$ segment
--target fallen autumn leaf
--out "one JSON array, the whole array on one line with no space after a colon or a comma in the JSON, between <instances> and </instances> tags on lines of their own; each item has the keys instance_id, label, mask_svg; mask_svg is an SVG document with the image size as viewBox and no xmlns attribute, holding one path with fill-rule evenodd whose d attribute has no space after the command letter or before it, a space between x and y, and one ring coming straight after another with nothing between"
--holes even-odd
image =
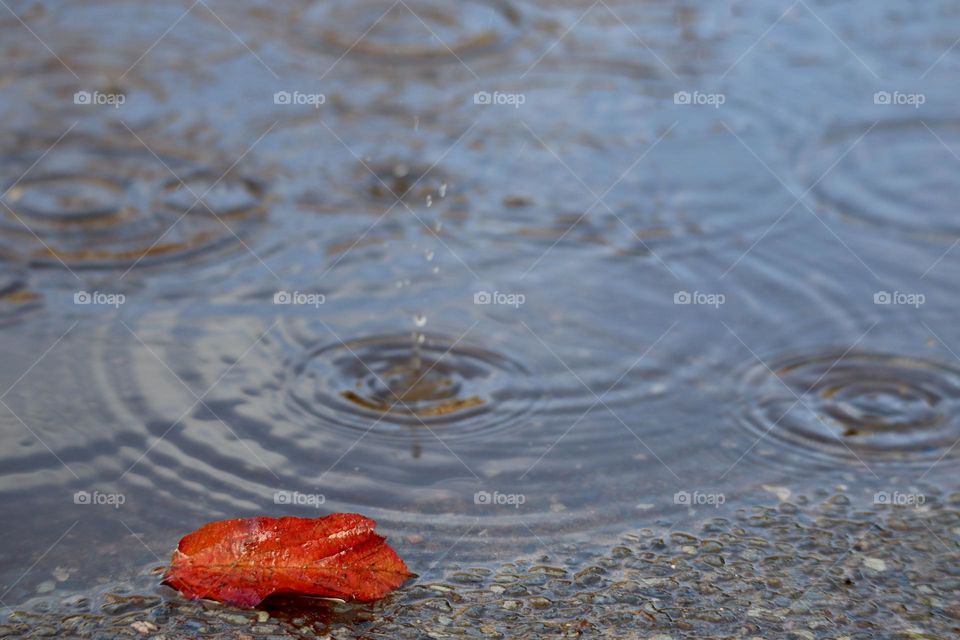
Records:
<instances>
[{"instance_id":1,"label":"fallen autumn leaf","mask_svg":"<svg viewBox=\"0 0 960 640\"><path fill-rule=\"evenodd\" d=\"M338 513L315 519L292 517L259 517L211 522L183 538L175 552L164 582L191 598L206 598L237 606L255 606L271 594L288 593L329 597L367 602L379 599L398 587L412 575L402 560L374 530L376 522L359 514Z\"/></svg>"}]
</instances>

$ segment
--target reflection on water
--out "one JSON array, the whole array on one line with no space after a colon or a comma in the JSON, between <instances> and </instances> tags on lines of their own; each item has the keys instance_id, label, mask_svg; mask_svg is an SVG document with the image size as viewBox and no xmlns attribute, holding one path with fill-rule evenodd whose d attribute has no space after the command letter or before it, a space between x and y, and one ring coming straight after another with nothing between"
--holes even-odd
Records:
<instances>
[{"instance_id":1,"label":"reflection on water","mask_svg":"<svg viewBox=\"0 0 960 640\"><path fill-rule=\"evenodd\" d=\"M355 510L372 516L416 571L434 578L465 561L491 572L530 554L565 554L572 544L609 550L627 530L734 516L765 500L842 485L857 495L908 491L917 483L954 491L960 391L955 198L959 148L949 73L959 55L947 46L922 57L902 35L881 50L853 18L904 26L906 33L940 37L960 16L942 3L910 10L889 3L699 6L683 3L464 2L301 2L291 9L252 2L196 4L189 12L113 1L73 6L12 6L45 42L62 44L62 65L17 20L1 21L0 117L10 124L0 143L0 318L5 355L0 374L0 497L7 523L0 543L0 599L11 603L118 580L167 555L179 536L210 519ZM77 90L127 98L121 106L73 101ZM576 565L580 582L596 572ZM797 594L809 586L793 574Z\"/></svg>"}]
</instances>

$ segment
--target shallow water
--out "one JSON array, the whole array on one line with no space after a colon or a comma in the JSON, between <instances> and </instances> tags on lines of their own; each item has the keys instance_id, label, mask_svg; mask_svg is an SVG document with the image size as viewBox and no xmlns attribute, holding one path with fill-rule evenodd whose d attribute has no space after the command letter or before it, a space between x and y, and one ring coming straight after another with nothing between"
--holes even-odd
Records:
<instances>
[{"instance_id":1,"label":"shallow water","mask_svg":"<svg viewBox=\"0 0 960 640\"><path fill-rule=\"evenodd\" d=\"M33 600L33 611L18 611L0 630L6 634L65 635L82 638L127 636L134 632L155 637L386 638L550 637L651 638L695 637L759 637L938 638L955 636L960 610L951 596L957 589L956 552L941 542L958 523L958 494L943 496L927 486L929 502L919 507L872 505L869 497L818 490L814 496L797 495L773 508L734 509L724 516L708 517L696 527L677 531L675 523L657 523L627 534L603 554L586 545L566 544L493 567L451 565L445 580L426 579L370 607L290 598L274 598L254 612L223 607L211 602L188 602L169 593L143 595L157 575L148 572L110 588L69 596L51 607L50 598Z\"/></svg>"},{"instance_id":2,"label":"shallow water","mask_svg":"<svg viewBox=\"0 0 960 640\"><path fill-rule=\"evenodd\" d=\"M316 516L337 510L370 514L425 583L464 566L491 570L543 552L570 566L610 553L625 533L651 526L695 530L706 520L841 486L859 499L903 506L957 490L960 384L955 197L960 148L952 98L960 12L943 1L907 8L894 3L626 3L430 2L210 3L156 7L118 1L71 6L17 1L1 16L0 278L0 500L6 516L0 547L0 601L8 607L111 587L140 575L142 592L183 534L210 520L259 514ZM931 540L955 553L957 529L944 526ZM783 578L802 592L807 573Z\"/></svg>"}]
</instances>

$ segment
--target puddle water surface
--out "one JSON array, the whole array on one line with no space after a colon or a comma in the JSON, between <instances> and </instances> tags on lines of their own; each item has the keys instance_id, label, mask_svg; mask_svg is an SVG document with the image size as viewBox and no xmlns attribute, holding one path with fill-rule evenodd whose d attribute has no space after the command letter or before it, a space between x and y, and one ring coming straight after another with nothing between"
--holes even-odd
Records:
<instances>
[{"instance_id":1,"label":"puddle water surface","mask_svg":"<svg viewBox=\"0 0 960 640\"><path fill-rule=\"evenodd\" d=\"M157 7L107 0L73 6L16 2L1 16L0 135L0 501L6 521L0 540L0 634L144 635L414 637L481 633L494 637L756 636L761 637L949 637L956 634L957 454L960 450L960 346L956 201L960 129L950 115L959 54L946 34L960 30L960 12L939 0L920 8L885 2L696 5L688 2L301 2L283 8L252 0ZM372 608L272 602L267 616L184 600L156 583L179 537L212 520L259 515L321 516L332 511L368 514L420 577Z\"/></svg>"}]
</instances>

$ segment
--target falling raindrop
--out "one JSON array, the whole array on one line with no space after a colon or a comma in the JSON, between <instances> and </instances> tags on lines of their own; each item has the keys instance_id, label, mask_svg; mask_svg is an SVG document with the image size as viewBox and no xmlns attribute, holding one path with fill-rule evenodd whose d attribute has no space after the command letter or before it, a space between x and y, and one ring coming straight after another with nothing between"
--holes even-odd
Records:
<instances>
[{"instance_id":1,"label":"falling raindrop","mask_svg":"<svg viewBox=\"0 0 960 640\"><path fill-rule=\"evenodd\" d=\"M412 346L410 368L412 373L418 372L422 369L421 348L425 341L425 335L421 330L427 323L427 318L425 314L420 313L416 313L413 317L415 329L412 335Z\"/></svg>"}]
</instances>

